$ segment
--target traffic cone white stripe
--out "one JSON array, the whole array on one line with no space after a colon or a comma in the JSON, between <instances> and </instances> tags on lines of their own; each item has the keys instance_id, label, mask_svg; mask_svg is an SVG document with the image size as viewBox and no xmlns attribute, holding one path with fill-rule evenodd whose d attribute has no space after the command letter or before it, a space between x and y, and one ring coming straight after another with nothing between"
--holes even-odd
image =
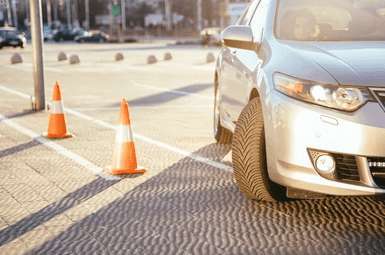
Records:
<instances>
[{"instance_id":1,"label":"traffic cone white stripe","mask_svg":"<svg viewBox=\"0 0 385 255\"><path fill-rule=\"evenodd\" d=\"M63 102L61 101L52 101L52 113L61 114L59 113L64 113L63 104Z\"/></svg>"},{"instance_id":2,"label":"traffic cone white stripe","mask_svg":"<svg viewBox=\"0 0 385 255\"><path fill-rule=\"evenodd\" d=\"M131 128L130 125L119 125L117 131L115 142L119 143L128 142L133 142L133 133Z\"/></svg>"}]
</instances>

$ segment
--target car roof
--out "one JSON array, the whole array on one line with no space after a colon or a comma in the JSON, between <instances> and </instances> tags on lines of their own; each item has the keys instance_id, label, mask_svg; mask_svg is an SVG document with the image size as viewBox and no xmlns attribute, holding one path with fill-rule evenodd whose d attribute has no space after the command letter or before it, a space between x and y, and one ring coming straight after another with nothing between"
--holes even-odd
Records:
<instances>
[{"instance_id":1,"label":"car roof","mask_svg":"<svg viewBox=\"0 0 385 255\"><path fill-rule=\"evenodd\" d=\"M13 27L0 27L0 30L5 31L16 31L17 29Z\"/></svg>"}]
</instances>

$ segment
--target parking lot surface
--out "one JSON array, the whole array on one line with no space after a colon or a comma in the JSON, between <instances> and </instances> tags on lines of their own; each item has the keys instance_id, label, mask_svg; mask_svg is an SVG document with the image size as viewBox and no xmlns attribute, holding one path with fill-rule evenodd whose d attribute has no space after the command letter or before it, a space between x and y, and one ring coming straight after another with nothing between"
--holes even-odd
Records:
<instances>
[{"instance_id":1,"label":"parking lot surface","mask_svg":"<svg viewBox=\"0 0 385 255\"><path fill-rule=\"evenodd\" d=\"M68 131L75 136L67 139L45 139L50 111L32 111L30 98L34 93L31 44L25 49L3 48L0 53L0 254L236 254L385 254L385 202L368 197L330 197L319 200L296 200L279 203L271 203L248 200L239 190L234 178L231 165L231 147L218 145L213 137L213 98L214 62L206 63L207 53L218 54L220 48L194 45L175 45L163 40L144 43L122 44L98 44L48 43L44 45L46 102L51 102L54 82L59 80ZM111 163L118 122L120 101L125 97L129 105L138 163L148 169L147 174L111 176L102 170ZM72 66L68 61L58 61L57 57L60 52L79 55L80 63ZM22 64L11 64L10 59L17 52L24 58ZM153 54L159 62L147 65L147 58ZM124 55L124 60L115 62L115 55L118 51ZM162 57L169 52L173 59L165 61Z\"/></svg>"}]
</instances>

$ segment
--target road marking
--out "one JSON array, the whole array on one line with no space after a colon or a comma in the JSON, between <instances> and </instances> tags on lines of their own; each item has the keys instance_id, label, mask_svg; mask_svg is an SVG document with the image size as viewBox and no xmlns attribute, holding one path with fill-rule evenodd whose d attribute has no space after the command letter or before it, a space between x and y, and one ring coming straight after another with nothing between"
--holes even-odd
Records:
<instances>
[{"instance_id":1,"label":"road marking","mask_svg":"<svg viewBox=\"0 0 385 255\"><path fill-rule=\"evenodd\" d=\"M5 65L1 65L1 67L9 68L13 68L25 71L31 71L33 67L31 63L20 63L22 64ZM49 67L45 65L44 68L44 70L54 72L63 73L63 71L59 69L55 68Z\"/></svg>"},{"instance_id":2,"label":"road marking","mask_svg":"<svg viewBox=\"0 0 385 255\"><path fill-rule=\"evenodd\" d=\"M129 108L132 109L146 109L150 108L163 109L180 109L185 108L189 109L196 108L211 108L213 107L212 103L211 105L178 105L160 106L156 105L148 106L133 106L129 105ZM115 111L120 109L120 107L103 107L101 108L72 108L72 110L79 111Z\"/></svg>"},{"instance_id":3,"label":"road marking","mask_svg":"<svg viewBox=\"0 0 385 255\"><path fill-rule=\"evenodd\" d=\"M172 146L160 141L155 140L145 136L135 133L134 134L134 138L137 138L141 140L154 145L158 147L166 149L180 154L184 156L209 165L223 170L230 171L232 172L232 167L219 163L203 157L193 154L189 152ZM71 109L65 108L65 111L80 118L82 118L88 121L90 121L102 126L108 128L115 130L117 130L117 126L111 124L103 121L95 119L92 117L76 111Z\"/></svg>"},{"instance_id":4,"label":"road marking","mask_svg":"<svg viewBox=\"0 0 385 255\"><path fill-rule=\"evenodd\" d=\"M217 168L228 171L232 172L232 167L211 160L191 153L187 151L177 148L163 142L155 140L145 136L135 133L134 132L134 137L151 144L156 146L162 148L178 153L184 156ZM73 115L83 119L94 123L110 129L117 130L117 126L111 124L97 119L69 108L64 108L65 112L67 112ZM0 86L0 89L26 98L30 98L30 96L2 86ZM101 169L96 165L94 170ZM63 147L64 150L76 155ZM51 142L44 138L43 138L45 142ZM35 133L33 137L36 137ZM92 164L94 163L89 162Z\"/></svg>"},{"instance_id":5,"label":"road marking","mask_svg":"<svg viewBox=\"0 0 385 255\"><path fill-rule=\"evenodd\" d=\"M186 68L187 65L188 69L193 69L203 71L209 71L214 73L215 69L215 64L198 63L194 64L188 64L171 62L167 62L167 70L170 70L168 69L174 67Z\"/></svg>"},{"instance_id":6,"label":"road marking","mask_svg":"<svg viewBox=\"0 0 385 255\"><path fill-rule=\"evenodd\" d=\"M103 171L103 169L84 158L76 154L62 146L56 143L51 140L47 139L42 136L37 134L30 130L11 120L0 114L0 122L6 124L21 133L28 136L33 139L46 146L52 149L82 166L86 168L95 174L107 180L120 180L120 178L113 176L109 175Z\"/></svg>"},{"instance_id":7,"label":"road marking","mask_svg":"<svg viewBox=\"0 0 385 255\"><path fill-rule=\"evenodd\" d=\"M158 87L145 84L140 84L136 83L135 86L141 87L154 90L163 91L169 93L184 95L196 97L209 99L214 100L214 97L212 96L203 95L192 93L177 90L169 89L160 88Z\"/></svg>"},{"instance_id":8,"label":"road marking","mask_svg":"<svg viewBox=\"0 0 385 255\"><path fill-rule=\"evenodd\" d=\"M45 64L43 68L44 70L54 72L62 73L64 72L60 69L50 67ZM31 70L33 67L32 63L23 63L24 66L25 64L25 66L30 68Z\"/></svg>"},{"instance_id":9,"label":"road marking","mask_svg":"<svg viewBox=\"0 0 385 255\"><path fill-rule=\"evenodd\" d=\"M16 95L27 99L31 99L31 96L17 91L12 89L10 89L6 87L0 86L0 89L9 93L15 94Z\"/></svg>"}]
</instances>

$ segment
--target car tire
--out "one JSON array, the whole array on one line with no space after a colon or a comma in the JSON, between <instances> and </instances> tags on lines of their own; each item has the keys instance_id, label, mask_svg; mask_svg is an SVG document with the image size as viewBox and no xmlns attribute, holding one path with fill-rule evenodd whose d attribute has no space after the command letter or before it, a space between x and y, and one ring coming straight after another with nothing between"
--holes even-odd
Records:
<instances>
[{"instance_id":1,"label":"car tire","mask_svg":"<svg viewBox=\"0 0 385 255\"><path fill-rule=\"evenodd\" d=\"M216 77L214 86L215 90L214 109L214 136L217 142L221 144L227 145L231 145L233 137L233 135L231 131L223 127L222 126L220 122L221 117L220 116L220 104L219 106L220 100L220 96L218 88L218 81Z\"/></svg>"},{"instance_id":2,"label":"car tire","mask_svg":"<svg viewBox=\"0 0 385 255\"><path fill-rule=\"evenodd\" d=\"M248 103L243 110L240 115L235 128L232 146L232 159L234 175L237 183L240 189L248 198L258 200L273 202L286 200L286 188L273 182L269 179L266 160L266 152L264 126L263 116L261 102L259 98L255 98Z\"/></svg>"},{"instance_id":3,"label":"car tire","mask_svg":"<svg viewBox=\"0 0 385 255\"><path fill-rule=\"evenodd\" d=\"M80 43L84 43L85 41L86 40L82 39L81 38Z\"/></svg>"}]
</instances>

